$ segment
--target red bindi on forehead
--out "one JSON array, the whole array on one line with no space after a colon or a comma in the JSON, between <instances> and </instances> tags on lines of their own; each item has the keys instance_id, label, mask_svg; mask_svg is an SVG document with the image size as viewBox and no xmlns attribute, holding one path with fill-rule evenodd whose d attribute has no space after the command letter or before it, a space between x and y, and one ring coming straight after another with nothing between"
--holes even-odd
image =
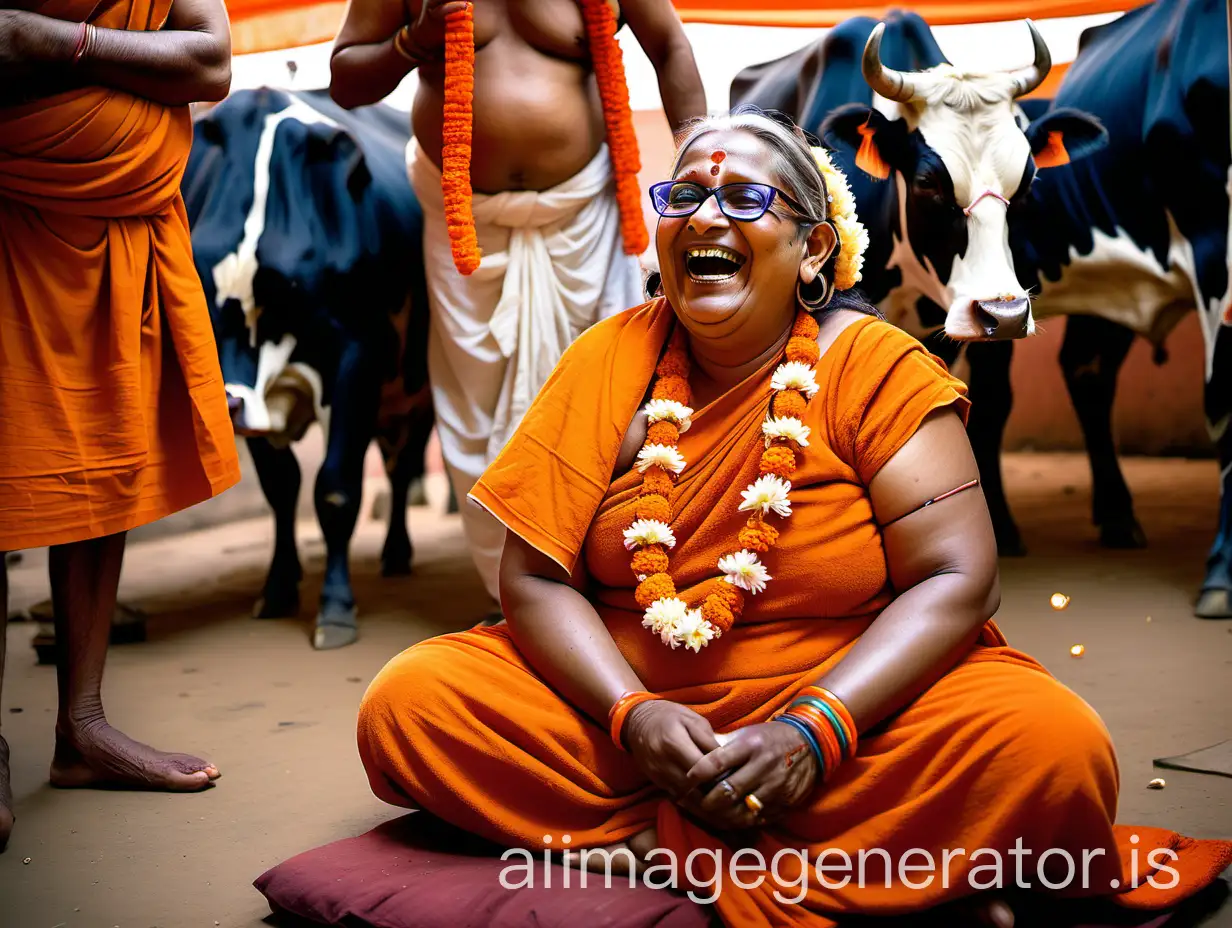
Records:
<instances>
[{"instance_id":1,"label":"red bindi on forehead","mask_svg":"<svg viewBox=\"0 0 1232 928\"><path fill-rule=\"evenodd\" d=\"M721 171L720 165L726 157L726 153L721 150L716 150L711 155L711 161L714 163L710 170L711 176L717 177Z\"/></svg>"}]
</instances>

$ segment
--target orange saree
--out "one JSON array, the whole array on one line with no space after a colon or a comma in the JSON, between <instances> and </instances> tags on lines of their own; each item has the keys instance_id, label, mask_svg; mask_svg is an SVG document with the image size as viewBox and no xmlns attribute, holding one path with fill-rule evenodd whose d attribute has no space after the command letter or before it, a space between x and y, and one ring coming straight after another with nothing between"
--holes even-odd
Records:
<instances>
[{"instance_id":1,"label":"orange saree","mask_svg":"<svg viewBox=\"0 0 1232 928\"><path fill-rule=\"evenodd\" d=\"M192 259L190 233L179 187L193 137L188 107L167 107L119 91L88 87L0 111L0 551L67 543L128 530L212 497L239 481L239 467L208 310ZM36 9L43 15L110 28L150 31L162 27L171 0L125 0L100 5L90 0L48 0Z\"/></svg>"},{"instance_id":2,"label":"orange saree","mask_svg":"<svg viewBox=\"0 0 1232 928\"><path fill-rule=\"evenodd\" d=\"M501 626L425 640L393 659L371 684L359 714L358 746L374 792L388 802L422 807L461 827L512 846L541 850L550 834L556 849L605 847L651 827L681 865L696 851L693 874L702 883L719 878L718 913L730 926L830 926L843 914L886 915L924 909L974 891L991 879L977 848L1000 852L1014 884L1012 848L1061 849L1081 862L1092 851L1085 894L1106 894L1129 883L1129 831L1114 828L1119 772L1107 731L1094 711L989 625L964 661L903 711L860 738L858 754L790 816L734 844L703 829L645 780L630 756L612 745L605 727L581 715L539 678ZM631 523L640 474L612 474L622 438L644 396L675 316L661 299L598 324L571 346L506 449L471 494L513 531L571 571L584 563L596 609L646 688L695 709L723 734L768 719L822 670L838 661L892 598L884 552L866 488L872 477L938 408L967 412L966 389L914 340L888 324L868 317L845 329L816 365L819 392L805 414L811 434L792 488L793 514L765 561L773 580L766 592L750 598L734 628L698 652L667 648L642 624L622 532ZM674 490L672 574L682 598L691 603L744 522L739 493L755 476L776 360L697 413L679 448L688 465ZM1145 886L1121 897L1127 905L1164 906L1206 885L1232 857L1232 843L1191 841L1156 829L1135 829L1143 849L1138 879L1147 876L1146 849L1162 847L1177 853L1178 884L1166 892ZM730 879L728 868L741 845L776 863L780 880ZM797 899L796 882L824 850L828 868L865 853L862 871L811 876ZM935 860L934 876L898 869L923 862L913 849L927 851Z\"/></svg>"}]
</instances>

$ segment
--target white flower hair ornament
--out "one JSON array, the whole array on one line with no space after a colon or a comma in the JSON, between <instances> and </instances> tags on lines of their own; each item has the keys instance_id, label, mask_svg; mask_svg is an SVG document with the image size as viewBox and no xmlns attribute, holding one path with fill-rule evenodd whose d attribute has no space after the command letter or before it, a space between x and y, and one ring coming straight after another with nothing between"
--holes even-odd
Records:
<instances>
[{"instance_id":1,"label":"white flower hair ornament","mask_svg":"<svg viewBox=\"0 0 1232 928\"><path fill-rule=\"evenodd\" d=\"M857 216L855 200L845 175L833 162L829 154L823 147L813 147L811 152L818 170L823 179L828 198L827 217L834 227L838 237L838 251L835 261L834 286L836 290L848 290L861 280L865 253L869 245L868 232Z\"/></svg>"}]
</instances>

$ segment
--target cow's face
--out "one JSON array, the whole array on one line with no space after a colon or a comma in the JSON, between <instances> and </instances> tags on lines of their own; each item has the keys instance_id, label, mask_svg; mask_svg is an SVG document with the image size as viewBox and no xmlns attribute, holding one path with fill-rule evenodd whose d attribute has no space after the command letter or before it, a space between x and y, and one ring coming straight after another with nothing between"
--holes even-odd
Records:
<instances>
[{"instance_id":1,"label":"cow's face","mask_svg":"<svg viewBox=\"0 0 1232 928\"><path fill-rule=\"evenodd\" d=\"M882 25L870 36L863 61L864 75L878 96L873 107L857 105L842 108L827 120L822 133L857 150L856 164L868 174L896 184L898 213L893 225L894 246L889 265L900 270L905 286L926 296L946 311L945 334L962 341L1021 338L1034 332L1029 296L1015 274L1010 248L1009 229L1018 205L1024 202L1037 169L1063 163L1097 148L1107 136L1095 120L1080 113L1055 114L1024 130L1016 118L1014 99L1041 83L1051 64L1046 47L1032 25L1037 60L1033 66L1009 73L969 74L944 64L923 72L901 73L881 66L879 53Z\"/></svg>"}]
</instances>

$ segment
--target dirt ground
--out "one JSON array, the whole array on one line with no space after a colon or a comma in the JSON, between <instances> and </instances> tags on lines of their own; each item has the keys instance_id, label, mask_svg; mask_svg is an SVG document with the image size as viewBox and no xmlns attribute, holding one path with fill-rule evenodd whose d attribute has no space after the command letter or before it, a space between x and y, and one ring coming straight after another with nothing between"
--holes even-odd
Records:
<instances>
[{"instance_id":1,"label":"dirt ground","mask_svg":"<svg viewBox=\"0 0 1232 928\"><path fill-rule=\"evenodd\" d=\"M251 881L269 866L312 846L359 833L399 813L370 795L355 749L353 717L366 684L389 657L423 637L469 627L488 609L463 545L459 520L421 506L410 511L416 553L413 577L389 580L378 577L382 525L362 522L353 549L355 585L361 613L361 642L341 651L315 653L309 645L309 623L319 587L323 550L315 523L301 525L301 551L307 572L301 621L255 621L248 616L266 567L273 529L265 518L132 546L126 562L121 597L153 614L148 643L112 648L104 691L109 717L129 734L166 749L197 752L213 760L224 773L216 789L193 795L53 791L46 783L55 705L55 671L35 664L30 623L10 623L2 724L12 748L18 822L8 852L0 857L0 928L252 928L269 912ZM1151 547L1141 552L1105 552L1089 523L1089 478L1084 456L1015 454L1007 459L1007 482L1031 555L1003 563L1003 603L998 619L1011 642L1036 656L1100 712L1118 744L1122 778L1120 822L1169 827L1196 837L1232 836L1232 779L1153 769L1151 759L1190 751L1232 737L1232 623L1195 620L1189 611L1216 522L1217 466L1209 461L1129 459L1124 464ZM43 559L36 553L10 572L13 608L25 608L48 596ZM1064 612L1048 606L1054 591L1073 598ZM1147 790L1148 781L1162 774L1168 783L1163 791ZM1068 653L1079 642L1087 649L1079 660ZM1226 911L1215 924L1232 924Z\"/></svg>"}]
</instances>

